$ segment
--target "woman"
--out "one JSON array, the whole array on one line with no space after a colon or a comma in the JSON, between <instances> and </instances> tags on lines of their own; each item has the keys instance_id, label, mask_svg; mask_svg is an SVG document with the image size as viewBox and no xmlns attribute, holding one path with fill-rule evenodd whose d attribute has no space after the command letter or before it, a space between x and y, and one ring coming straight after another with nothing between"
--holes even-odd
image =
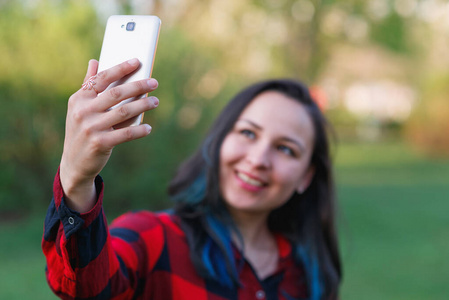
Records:
<instances>
[{"instance_id":1,"label":"woman","mask_svg":"<svg viewBox=\"0 0 449 300\"><path fill-rule=\"evenodd\" d=\"M155 213L143 211L124 214L108 226L102 210L103 186L99 173L108 160L115 145L149 135L149 125L113 129L115 125L156 107L159 101L153 97L138 100L114 110L106 110L123 99L153 91L158 86L154 79L118 86L98 96L110 83L133 71L139 65L135 59L97 74L97 61L90 62L84 86L69 99L64 150L54 185L54 197L47 214L44 231L43 250L47 258L47 279L55 294L65 299L306 299L337 299L341 272L334 221L334 192L325 121L317 106L311 99L306 88L297 82L284 80L267 81L249 87L236 96L222 112L198 151L182 165L169 187L169 193L176 202L173 212Z\"/></svg>"}]
</instances>

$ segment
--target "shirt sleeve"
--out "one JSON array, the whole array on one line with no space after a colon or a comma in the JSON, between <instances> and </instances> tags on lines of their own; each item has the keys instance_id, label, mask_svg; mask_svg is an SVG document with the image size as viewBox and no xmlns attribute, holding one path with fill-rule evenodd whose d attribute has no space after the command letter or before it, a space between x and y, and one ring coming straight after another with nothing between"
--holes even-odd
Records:
<instances>
[{"instance_id":1,"label":"shirt sleeve","mask_svg":"<svg viewBox=\"0 0 449 300\"><path fill-rule=\"evenodd\" d=\"M63 191L60 181L58 169L53 186L53 198L48 209L44 225L42 248L47 261L46 273L47 281L54 293L63 299L110 299L116 297L120 299L131 299L138 286L139 281L138 274L146 274L148 266L141 262L146 261L148 250L145 243L139 242L141 238L138 230L130 232L119 228L115 229L117 237L112 236L102 207L103 195L103 181L98 175L95 181L98 199L95 205L89 212L81 214L70 209L65 203ZM133 244L128 240L134 240Z\"/></svg>"}]
</instances>

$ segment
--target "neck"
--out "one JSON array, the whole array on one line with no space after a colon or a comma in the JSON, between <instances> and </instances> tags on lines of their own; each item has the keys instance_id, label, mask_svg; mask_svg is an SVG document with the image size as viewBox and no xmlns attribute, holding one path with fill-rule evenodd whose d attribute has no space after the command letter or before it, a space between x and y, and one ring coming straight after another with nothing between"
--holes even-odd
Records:
<instances>
[{"instance_id":1,"label":"neck","mask_svg":"<svg viewBox=\"0 0 449 300\"><path fill-rule=\"evenodd\" d=\"M242 249L243 247L248 248L249 246L254 247L262 246L268 242L273 240L273 236L269 229L267 224L268 214L251 214L239 212L232 214L233 219L241 235L244 244L242 245L240 240L235 233L232 236L233 241L238 248Z\"/></svg>"},{"instance_id":2,"label":"neck","mask_svg":"<svg viewBox=\"0 0 449 300\"><path fill-rule=\"evenodd\" d=\"M237 247L242 251L244 256L253 268L259 278L263 279L275 272L278 265L278 261L279 255L276 241L274 236L270 230L269 230L267 222L268 214L246 214L242 212L231 214L238 229L241 235L243 242L238 238L236 234L232 234L232 239Z\"/></svg>"}]
</instances>

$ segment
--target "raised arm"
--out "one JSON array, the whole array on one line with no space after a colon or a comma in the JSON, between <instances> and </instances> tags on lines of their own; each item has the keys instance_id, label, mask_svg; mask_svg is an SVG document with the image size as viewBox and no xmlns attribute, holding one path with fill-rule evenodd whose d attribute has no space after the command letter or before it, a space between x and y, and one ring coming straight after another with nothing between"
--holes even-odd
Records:
<instances>
[{"instance_id":1,"label":"raised arm","mask_svg":"<svg viewBox=\"0 0 449 300\"><path fill-rule=\"evenodd\" d=\"M156 80L150 79L124 84L105 91L110 84L134 71L140 65L137 60L128 61L97 74L98 61L91 60L82 88L70 97L67 112L64 148L59 171L56 175L53 188L53 199L49 207L45 221L42 248L47 260L46 276L51 289L62 299L108 299L118 295L123 299L132 299L139 282L138 274L145 274L148 267L145 263L147 252L146 244L141 242L139 230L155 227L141 218L138 224L133 222L138 219L133 216L131 224L139 229L132 233L132 244L128 236L131 230L116 229L121 237L111 236L106 218L102 207L103 195L103 184L101 178L97 176L106 164L114 147L119 144L146 136L152 130L148 124L121 128L116 125L158 106L158 99L154 97L138 99L112 110L110 108L125 99L141 95L155 90L158 84Z\"/></svg>"}]
</instances>

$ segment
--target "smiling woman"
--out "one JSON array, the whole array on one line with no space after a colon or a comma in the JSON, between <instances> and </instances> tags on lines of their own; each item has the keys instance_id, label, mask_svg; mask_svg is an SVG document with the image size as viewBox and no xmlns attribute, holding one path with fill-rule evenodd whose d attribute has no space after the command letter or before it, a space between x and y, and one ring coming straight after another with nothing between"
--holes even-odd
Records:
<instances>
[{"instance_id":1,"label":"smiling woman","mask_svg":"<svg viewBox=\"0 0 449 300\"><path fill-rule=\"evenodd\" d=\"M190 253L193 262L202 276L230 285L245 282L242 278L242 266L235 265L235 256L229 244L234 245L244 256L245 260L261 283L282 273L285 280L276 286L279 299L301 298L314 299L337 299L341 270L334 218L335 203L334 186L326 129L327 123L315 102L311 99L307 87L296 81L288 80L269 80L246 88L225 107L197 152L181 166L168 191L177 202L176 214L180 216L191 249L198 249ZM280 240L287 241L289 254L297 271L280 269L284 249ZM276 256L275 262L269 260Z\"/></svg>"},{"instance_id":2,"label":"smiling woman","mask_svg":"<svg viewBox=\"0 0 449 300\"><path fill-rule=\"evenodd\" d=\"M104 187L99 173L108 161L114 146L150 134L149 124L113 130L115 125L134 115L156 108L160 102L153 97L140 99L122 106L129 113L125 116L117 110L107 110L103 106L121 101L117 95L127 97L153 91L157 86L155 79L115 87L108 93L101 93L110 83L134 70L138 66L134 61L129 61L98 74L96 85L99 93L81 89L69 99L65 143L60 169L55 178L53 200L50 205L45 223L43 249L47 259L47 279L54 292L64 299L269 299L337 299L341 273L337 241L334 224L334 192L325 120L304 85L288 80L267 81L249 87L236 96L222 112L197 152L182 164L169 187L169 194L176 202L173 211L156 213L145 211L126 213L108 225L102 206ZM86 79L95 74L97 62L91 61Z\"/></svg>"}]
</instances>

